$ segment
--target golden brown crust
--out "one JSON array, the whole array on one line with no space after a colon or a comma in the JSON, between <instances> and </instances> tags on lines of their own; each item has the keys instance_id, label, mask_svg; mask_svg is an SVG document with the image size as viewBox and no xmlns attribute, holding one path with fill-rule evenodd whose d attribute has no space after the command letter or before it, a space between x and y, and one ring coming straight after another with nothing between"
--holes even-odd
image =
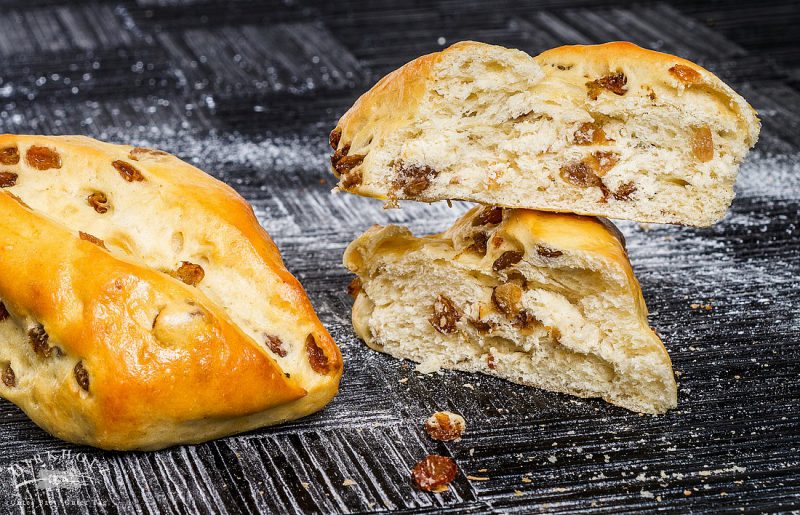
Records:
<instances>
[{"instance_id":1,"label":"golden brown crust","mask_svg":"<svg viewBox=\"0 0 800 515\"><path fill-rule=\"evenodd\" d=\"M33 145L57 151L62 167L41 172L15 164L20 180L1 195L0 298L12 316L0 330L23 336L30 326L42 326L49 346L60 348L42 360L0 346L0 359L13 363L17 387L0 389L0 393L22 407L38 425L66 440L112 449L152 449L184 442L195 442L301 417L319 409L336 394L342 369L341 354L314 311L301 285L286 269L277 248L257 220L248 204L228 186L170 155L76 137L0 136L0 148L17 147L22 156ZM180 234L182 246L199 245L203 250L203 275L193 274L193 286L187 285L156 261L170 249L170 233L157 227L151 232L141 231L132 212L121 212L133 205L142 224L163 224ZM232 309L223 285L228 278L247 280L248 295L264 301L264 307L243 315ZM310 334L328 363L326 374L313 371L302 344ZM266 343L255 336L256 328L264 334L280 331L290 357L269 352ZM85 200L85 188L102 188L109 208L100 212ZM64 362L70 362L69 371L81 361L82 388L70 373L68 379L52 379ZM129 181L119 172L118 160L141 175L141 180ZM83 211L75 212L63 195L73 195ZM256 318L246 329L237 320ZM186 266L177 258L169 266Z\"/></svg>"}]
</instances>

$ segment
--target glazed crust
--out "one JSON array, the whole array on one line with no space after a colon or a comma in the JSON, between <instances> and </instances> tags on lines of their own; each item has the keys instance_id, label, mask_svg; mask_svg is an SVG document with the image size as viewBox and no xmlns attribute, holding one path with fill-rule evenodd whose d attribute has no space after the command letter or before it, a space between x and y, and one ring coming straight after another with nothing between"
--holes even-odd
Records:
<instances>
[{"instance_id":1,"label":"glazed crust","mask_svg":"<svg viewBox=\"0 0 800 515\"><path fill-rule=\"evenodd\" d=\"M0 329L8 341L0 346L0 363L14 370L14 384L0 384L0 394L21 407L38 425L61 439L108 449L154 449L181 443L193 443L301 417L321 408L337 393L342 367L340 351L318 319L300 283L286 270L276 246L260 226L248 204L228 186L166 153L103 143L80 137L49 137L0 135L0 149L16 148L21 158L17 164L0 164L0 171L17 175L15 183L0 194L0 298L10 316L0 322ZM42 169L31 159L33 147L49 149L59 155L60 167ZM199 280L182 279L173 268L186 256L205 271ZM265 300L244 314L232 296ZM311 362L306 348L309 335L324 361L323 367ZM103 194L105 212L86 201L88 191ZM280 335L281 346L275 354L261 334ZM129 181L124 172L133 169L142 179ZM180 234L180 251L175 251L175 234Z\"/></svg>"}]
</instances>

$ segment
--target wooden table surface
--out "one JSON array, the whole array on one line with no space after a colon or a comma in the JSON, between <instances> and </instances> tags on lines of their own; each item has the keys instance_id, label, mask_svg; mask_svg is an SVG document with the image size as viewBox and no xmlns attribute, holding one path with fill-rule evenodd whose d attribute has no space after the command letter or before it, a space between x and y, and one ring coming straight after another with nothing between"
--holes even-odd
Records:
<instances>
[{"instance_id":1,"label":"wooden table surface","mask_svg":"<svg viewBox=\"0 0 800 515\"><path fill-rule=\"evenodd\" d=\"M622 512L630 510L727 511L784 511L800 509L800 168L800 10L794 2L746 1L651 3L492 0L286 2L182 0L77 1L59 0L3 0L0 9L0 132L74 134L161 148L178 155L232 185L251 202L344 353L346 367L340 394L325 410L303 420L205 444L148 453L110 453L60 442L36 427L12 404L0 400L0 512L70 513L249 512L362 512L386 510L437 512ZM759 143L742 167L735 202L724 221L706 230L620 222L656 328L663 337L679 377L679 406L663 417L639 416L596 400L581 400L463 373L420 376L411 365L371 351L352 334L346 286L350 279L340 260L346 244L373 223L403 223L419 234L443 229L468 207L464 204L405 205L399 210L383 210L380 201L329 193L335 181L328 171L327 133L356 97L384 74L412 58L465 38L516 46L532 54L557 45L624 39L692 59L720 75L757 108L764 124ZM415 462L431 452L453 456L461 471L447 493L429 494L413 489L408 472ZM469 430L459 443L432 443L422 432L423 419L440 408L463 413Z\"/></svg>"}]
</instances>

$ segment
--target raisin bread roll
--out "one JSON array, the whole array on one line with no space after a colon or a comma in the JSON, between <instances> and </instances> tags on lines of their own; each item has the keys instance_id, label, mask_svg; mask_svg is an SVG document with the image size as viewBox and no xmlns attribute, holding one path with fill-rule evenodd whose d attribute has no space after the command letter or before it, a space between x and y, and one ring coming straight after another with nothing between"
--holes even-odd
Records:
<instances>
[{"instance_id":1,"label":"raisin bread roll","mask_svg":"<svg viewBox=\"0 0 800 515\"><path fill-rule=\"evenodd\" d=\"M0 260L0 395L20 406L35 423L62 440L109 449L155 449L180 443L193 443L302 417L322 408L337 392L342 369L341 353L318 319L299 282L286 270L276 246L261 227L248 204L231 188L191 166L163 152L104 143L81 137L4 136L0 136Z\"/></svg>"},{"instance_id":2,"label":"raisin bread roll","mask_svg":"<svg viewBox=\"0 0 800 515\"><path fill-rule=\"evenodd\" d=\"M352 317L355 331L371 348L419 363L417 370L427 372L447 368L493 375L515 382L583 397L601 397L611 403L637 412L662 413L676 406L676 386L669 357L659 337L648 325L646 307L618 231L608 222L588 217L523 210L484 207L472 209L443 234L415 238L406 228L395 226L374 226L347 247L343 264L359 276L352 288L356 296Z\"/></svg>"},{"instance_id":3,"label":"raisin bread roll","mask_svg":"<svg viewBox=\"0 0 800 515\"><path fill-rule=\"evenodd\" d=\"M731 203L738 166L759 135L760 122L747 102L711 73L689 61L622 42L591 46L569 46L552 49L533 58L523 52L474 42L461 42L443 51L418 58L382 79L343 116L331 135L333 169L340 179L338 189L386 200L393 206L398 198L426 201L461 199L491 205L576 213L649 222L708 226L721 218Z\"/></svg>"}]
</instances>

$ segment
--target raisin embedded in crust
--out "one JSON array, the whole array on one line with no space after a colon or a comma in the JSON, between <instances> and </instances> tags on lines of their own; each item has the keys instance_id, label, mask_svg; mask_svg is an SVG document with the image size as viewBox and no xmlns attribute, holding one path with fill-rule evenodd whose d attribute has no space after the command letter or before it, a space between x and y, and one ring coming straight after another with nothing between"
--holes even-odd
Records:
<instances>
[{"instance_id":1,"label":"raisin embedded in crust","mask_svg":"<svg viewBox=\"0 0 800 515\"><path fill-rule=\"evenodd\" d=\"M330 371L330 365L329 360L322 349L319 347L313 334L309 334L306 339L305 344L306 350L309 360L310 365L314 371L320 374L328 374Z\"/></svg>"},{"instance_id":2,"label":"raisin embedded in crust","mask_svg":"<svg viewBox=\"0 0 800 515\"><path fill-rule=\"evenodd\" d=\"M627 78L623 72L617 72L586 83L587 91L587 95L593 100L597 100L600 94L603 89L607 90L617 95L624 95L627 91L626 85L627 83Z\"/></svg>"},{"instance_id":3,"label":"raisin embedded in crust","mask_svg":"<svg viewBox=\"0 0 800 515\"><path fill-rule=\"evenodd\" d=\"M60 169L62 166L61 158L58 152L49 148L40 146L31 146L26 153L26 160L29 165L37 170Z\"/></svg>"},{"instance_id":4,"label":"raisin embedded in crust","mask_svg":"<svg viewBox=\"0 0 800 515\"><path fill-rule=\"evenodd\" d=\"M428 455L427 457L416 464L411 472L412 478L417 488L421 490L431 492L440 491L446 487L455 477L457 473L457 467L455 463L451 458L437 455Z\"/></svg>"},{"instance_id":5,"label":"raisin embedded in crust","mask_svg":"<svg viewBox=\"0 0 800 515\"><path fill-rule=\"evenodd\" d=\"M92 192L87 198L87 203L98 213L103 214L107 212L109 208L107 196L101 192Z\"/></svg>"},{"instance_id":6,"label":"raisin embedded in crust","mask_svg":"<svg viewBox=\"0 0 800 515\"><path fill-rule=\"evenodd\" d=\"M86 370L81 361L79 361L74 368L74 374L76 381L81 388L85 391L89 392L89 384L90 384L88 371Z\"/></svg>"},{"instance_id":7,"label":"raisin embedded in crust","mask_svg":"<svg viewBox=\"0 0 800 515\"><path fill-rule=\"evenodd\" d=\"M538 245L536 249L538 255L548 258L554 258L562 256L563 252L558 250L552 249L544 246Z\"/></svg>"},{"instance_id":8,"label":"raisin embedded in crust","mask_svg":"<svg viewBox=\"0 0 800 515\"><path fill-rule=\"evenodd\" d=\"M120 160L112 161L112 166L118 171L120 175L125 181L130 182L139 182L144 181L144 177L139 170L132 165L124 161Z\"/></svg>"},{"instance_id":9,"label":"raisin embedded in crust","mask_svg":"<svg viewBox=\"0 0 800 515\"><path fill-rule=\"evenodd\" d=\"M679 64L677 64L669 69L669 73L679 80L681 82L685 84L695 84L702 81L702 77L700 73L693 69L687 66Z\"/></svg>"},{"instance_id":10,"label":"raisin embedded in crust","mask_svg":"<svg viewBox=\"0 0 800 515\"><path fill-rule=\"evenodd\" d=\"M14 165L18 164L20 160L20 156L19 152L18 147L14 146L11 146L0 149L0 164L5 165Z\"/></svg>"},{"instance_id":11,"label":"raisin embedded in crust","mask_svg":"<svg viewBox=\"0 0 800 515\"><path fill-rule=\"evenodd\" d=\"M192 286L196 286L203 280L205 273L201 265L196 264L186 261L182 261L180 265L172 275L186 284Z\"/></svg>"},{"instance_id":12,"label":"raisin embedded in crust","mask_svg":"<svg viewBox=\"0 0 800 515\"><path fill-rule=\"evenodd\" d=\"M503 208L499 207L488 207L490 208L485 208L472 220L472 226L495 225L501 223L503 218Z\"/></svg>"},{"instance_id":13,"label":"raisin embedded in crust","mask_svg":"<svg viewBox=\"0 0 800 515\"><path fill-rule=\"evenodd\" d=\"M168 153L160 150L147 148L143 147L134 147L129 153L128 158L134 161L138 161L142 158L155 157L159 157L168 156Z\"/></svg>"},{"instance_id":14,"label":"raisin embedded in crust","mask_svg":"<svg viewBox=\"0 0 800 515\"><path fill-rule=\"evenodd\" d=\"M265 342L269 348L272 352L280 357L285 357L287 354L287 352L283 346L283 343L278 337L270 335L265 335Z\"/></svg>"},{"instance_id":15,"label":"raisin embedded in crust","mask_svg":"<svg viewBox=\"0 0 800 515\"><path fill-rule=\"evenodd\" d=\"M337 150L341 137L341 128L335 128L330 132L329 139L329 144L333 150Z\"/></svg>"},{"instance_id":16,"label":"raisin embedded in crust","mask_svg":"<svg viewBox=\"0 0 800 515\"><path fill-rule=\"evenodd\" d=\"M439 332L443 334L451 334L456 332L456 325L461 317L461 313L451 300L447 297L439 294L433 304L433 314L429 319L430 324Z\"/></svg>"},{"instance_id":17,"label":"raisin embedded in crust","mask_svg":"<svg viewBox=\"0 0 800 515\"><path fill-rule=\"evenodd\" d=\"M16 379L15 374L9 362L4 368L2 375L2 382L8 387L16 387Z\"/></svg>"},{"instance_id":18,"label":"raisin embedded in crust","mask_svg":"<svg viewBox=\"0 0 800 515\"><path fill-rule=\"evenodd\" d=\"M425 421L424 427L426 432L432 439L440 441L451 441L460 439L466 428L465 421L462 416L448 411L444 411L435 413Z\"/></svg>"},{"instance_id":19,"label":"raisin embedded in crust","mask_svg":"<svg viewBox=\"0 0 800 515\"><path fill-rule=\"evenodd\" d=\"M438 175L438 172L429 166L408 165L401 163L395 166L396 174L392 184L394 192L400 191L404 196L413 198L420 194L430 186L432 179Z\"/></svg>"},{"instance_id":20,"label":"raisin embedded in crust","mask_svg":"<svg viewBox=\"0 0 800 515\"><path fill-rule=\"evenodd\" d=\"M103 240L85 232L79 231L79 236L81 240L87 241L106 249L105 244Z\"/></svg>"},{"instance_id":21,"label":"raisin embedded in crust","mask_svg":"<svg viewBox=\"0 0 800 515\"><path fill-rule=\"evenodd\" d=\"M499 257L493 262L492 269L496 272L505 269L521 261L524 256L524 253L519 251L506 251Z\"/></svg>"}]
</instances>

